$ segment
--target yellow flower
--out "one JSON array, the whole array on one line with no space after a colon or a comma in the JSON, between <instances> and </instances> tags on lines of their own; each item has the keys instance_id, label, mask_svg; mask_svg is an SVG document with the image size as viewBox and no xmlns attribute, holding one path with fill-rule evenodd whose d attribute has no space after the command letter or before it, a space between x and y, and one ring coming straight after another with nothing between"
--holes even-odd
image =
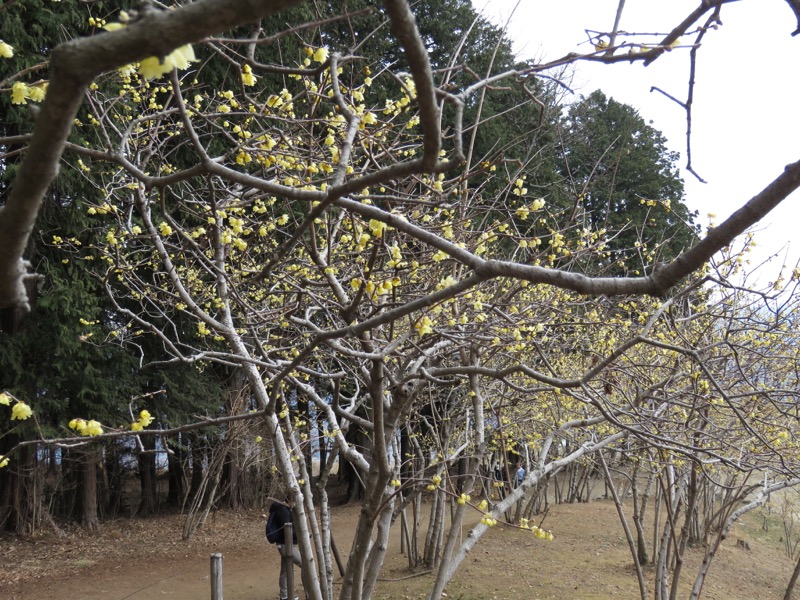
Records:
<instances>
[{"instance_id":1,"label":"yellow flower","mask_svg":"<svg viewBox=\"0 0 800 600\"><path fill-rule=\"evenodd\" d=\"M245 86L254 86L257 78L253 74L250 65L245 64L242 69L242 81Z\"/></svg>"},{"instance_id":2,"label":"yellow flower","mask_svg":"<svg viewBox=\"0 0 800 600\"><path fill-rule=\"evenodd\" d=\"M0 393L0 404L8 406L9 404L10 406L10 397L7 393L3 392L4 393Z\"/></svg>"},{"instance_id":3,"label":"yellow flower","mask_svg":"<svg viewBox=\"0 0 800 600\"><path fill-rule=\"evenodd\" d=\"M313 55L313 60L319 63L324 63L328 58L328 51L325 47L317 48Z\"/></svg>"},{"instance_id":4,"label":"yellow flower","mask_svg":"<svg viewBox=\"0 0 800 600\"><path fill-rule=\"evenodd\" d=\"M119 68L118 71L119 75L124 79L130 78L136 70L136 64L130 64Z\"/></svg>"},{"instance_id":5,"label":"yellow flower","mask_svg":"<svg viewBox=\"0 0 800 600\"><path fill-rule=\"evenodd\" d=\"M13 47L1 40L0 41L0 57L6 58L10 58L14 56Z\"/></svg>"},{"instance_id":6,"label":"yellow flower","mask_svg":"<svg viewBox=\"0 0 800 600\"><path fill-rule=\"evenodd\" d=\"M169 72L174 68L182 70L188 69L191 63L197 61L193 48L191 44L187 44L178 48L162 59L155 57L149 57L145 59L140 63L139 72L145 79L153 79Z\"/></svg>"},{"instance_id":7,"label":"yellow flower","mask_svg":"<svg viewBox=\"0 0 800 600\"><path fill-rule=\"evenodd\" d=\"M12 104L18 105L27 103L27 99L29 96L29 88L25 83L21 82L15 82L12 87L12 96L11 100Z\"/></svg>"},{"instance_id":8,"label":"yellow flower","mask_svg":"<svg viewBox=\"0 0 800 600\"><path fill-rule=\"evenodd\" d=\"M142 410L140 413L138 422L144 427L148 426L152 423L154 419L151 415L148 410Z\"/></svg>"},{"instance_id":9,"label":"yellow flower","mask_svg":"<svg viewBox=\"0 0 800 600\"><path fill-rule=\"evenodd\" d=\"M257 443L261 443L263 440L262 436L256 436L255 441Z\"/></svg>"},{"instance_id":10,"label":"yellow flower","mask_svg":"<svg viewBox=\"0 0 800 600\"><path fill-rule=\"evenodd\" d=\"M82 433L88 436L92 436L99 435L103 433L102 427L100 423L94 420L90 420L86 425L86 426Z\"/></svg>"},{"instance_id":11,"label":"yellow flower","mask_svg":"<svg viewBox=\"0 0 800 600\"><path fill-rule=\"evenodd\" d=\"M486 510L488 506L488 502L484 499L478 504L477 508L482 511L484 511Z\"/></svg>"},{"instance_id":12,"label":"yellow flower","mask_svg":"<svg viewBox=\"0 0 800 600\"><path fill-rule=\"evenodd\" d=\"M15 405L13 406L11 420L25 420L32 416L32 410L28 405L21 401L17 401Z\"/></svg>"},{"instance_id":13,"label":"yellow flower","mask_svg":"<svg viewBox=\"0 0 800 600\"><path fill-rule=\"evenodd\" d=\"M370 219L369 224L372 235L377 238L382 237L383 233L387 226L384 222L374 219Z\"/></svg>"},{"instance_id":14,"label":"yellow flower","mask_svg":"<svg viewBox=\"0 0 800 600\"><path fill-rule=\"evenodd\" d=\"M162 236L167 237L171 234L173 230L169 224L165 222L163 222L159 225L159 229L160 231Z\"/></svg>"},{"instance_id":15,"label":"yellow flower","mask_svg":"<svg viewBox=\"0 0 800 600\"><path fill-rule=\"evenodd\" d=\"M6 467L9 463L9 457L2 455L0 455L0 468L2 468Z\"/></svg>"},{"instance_id":16,"label":"yellow flower","mask_svg":"<svg viewBox=\"0 0 800 600\"><path fill-rule=\"evenodd\" d=\"M430 318L424 315L414 326L417 331L419 336L422 337L427 334L431 333L433 330L432 326L433 324Z\"/></svg>"},{"instance_id":17,"label":"yellow flower","mask_svg":"<svg viewBox=\"0 0 800 600\"><path fill-rule=\"evenodd\" d=\"M44 83L32 86L29 86L27 90L29 99L35 102L40 102L44 100L46 93L47 87L48 86Z\"/></svg>"},{"instance_id":18,"label":"yellow flower","mask_svg":"<svg viewBox=\"0 0 800 600\"><path fill-rule=\"evenodd\" d=\"M172 63L168 64L157 57L150 57L141 61L138 71L141 76L148 80L156 78L172 70Z\"/></svg>"},{"instance_id":19,"label":"yellow flower","mask_svg":"<svg viewBox=\"0 0 800 600\"><path fill-rule=\"evenodd\" d=\"M171 54L166 57L165 62L168 62L177 68L177 69L184 70L189 68L192 62L196 62L198 60L195 55L192 44L187 44L174 50Z\"/></svg>"},{"instance_id":20,"label":"yellow flower","mask_svg":"<svg viewBox=\"0 0 800 600\"><path fill-rule=\"evenodd\" d=\"M75 418L77 419L72 419L69 423L70 428L76 431L81 431L85 428L86 424L83 419Z\"/></svg>"},{"instance_id":21,"label":"yellow flower","mask_svg":"<svg viewBox=\"0 0 800 600\"><path fill-rule=\"evenodd\" d=\"M116 22L110 22L112 23L107 23L103 25L103 29L110 32L116 31L126 27L126 25L122 23Z\"/></svg>"},{"instance_id":22,"label":"yellow flower","mask_svg":"<svg viewBox=\"0 0 800 600\"><path fill-rule=\"evenodd\" d=\"M131 423L130 430L133 431L140 431L144 428L143 427L142 423L138 421Z\"/></svg>"}]
</instances>

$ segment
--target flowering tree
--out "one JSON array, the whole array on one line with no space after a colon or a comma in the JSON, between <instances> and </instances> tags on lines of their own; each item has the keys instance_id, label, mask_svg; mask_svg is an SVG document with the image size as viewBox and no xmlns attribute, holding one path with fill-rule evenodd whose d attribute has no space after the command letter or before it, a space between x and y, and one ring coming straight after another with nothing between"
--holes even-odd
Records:
<instances>
[{"instance_id":1,"label":"flowering tree","mask_svg":"<svg viewBox=\"0 0 800 600\"><path fill-rule=\"evenodd\" d=\"M391 525L404 504L425 490L435 498L430 527L442 527L446 499L457 506L450 534L429 534L425 559L440 569L430 598L438 598L471 547L511 507L562 467L633 436L649 445L705 460L732 461L731 446L714 447L721 434L706 438L710 410L740 434L752 427L731 399L717 408L709 388L687 391L692 385L713 385L723 399L732 385L713 374L734 359L699 353L702 334L718 326L693 314L714 314L696 279L670 291L800 185L800 162L790 166L737 213L671 262L657 265L642 240L630 241L643 254L643 275L607 277L580 272L588 264L602 271L614 258L608 244L620 232L563 218L548 206L547 194L530 193L523 168L511 161L476 155L473 133L484 120L480 111L467 123L463 115L499 87L515 87L528 107L541 103L528 80L575 60L654 61L707 15L716 20L724 2L705 3L663 39L648 48L612 39L589 54L480 75L455 86L448 75L457 65L435 73L406 1L385 0L381 14L403 54L404 72L385 61L331 51L321 38L288 46L292 53L269 52L291 34L324 25L319 21L265 38L260 28L223 38L209 37L268 17L295 2L201 1L167 11L147 10L91 24L105 31L55 47L50 58L50 80L32 132L13 141L28 144L13 188L0 212L0 305L25 307L27 269L21 258L39 207L63 153L96 189L83 203L94 222L92 244L55 234L48 242L64 251L65 260L90 262L114 309L104 329L88 321L86 334L128 347L147 337L161 345L159 364L223 365L243 373L254 409L224 416L218 422L258 417L275 454L275 468L294 501L306 594L317 599L334 597L327 498L321 485L317 504L303 457L310 433L299 399L313 406L334 454L353 467L363 482L362 512L350 551L340 598L369 598L377 582ZM530 452L524 481L493 506L477 499L490 451ZM100 438L127 435L80 414L70 425L80 435ZM13 103L39 100L41 88L18 73L9 78ZM484 515L459 547L458 526L471 506ZM4 395L18 419L31 416L29 404ZM130 428L139 435L149 425L150 415L140 412ZM746 394L767 394L762 380L750 376ZM665 199L642 199L648 209L671 210ZM549 534L526 520L519 523L543 539ZM80 140L68 139L73 126L86 127ZM754 451L773 438L760 431ZM684 419L701 437L687 437ZM204 40L203 52L187 44ZM688 399L674 402L673 388ZM365 443L352 443L354 429Z\"/></svg>"}]
</instances>

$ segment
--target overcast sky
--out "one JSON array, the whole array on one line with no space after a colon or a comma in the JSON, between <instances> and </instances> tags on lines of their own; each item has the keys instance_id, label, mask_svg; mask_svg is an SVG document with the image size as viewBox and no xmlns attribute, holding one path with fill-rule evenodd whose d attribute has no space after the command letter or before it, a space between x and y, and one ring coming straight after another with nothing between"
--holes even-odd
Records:
<instances>
[{"instance_id":1,"label":"overcast sky","mask_svg":"<svg viewBox=\"0 0 800 600\"><path fill-rule=\"evenodd\" d=\"M785 0L742 0L722 7L723 27L706 35L698 59L693 114L692 166L708 183L700 183L692 174L683 171L688 205L699 212L701 225L707 224L707 213L714 213L718 224L775 178L788 163L800 160L800 36L790 37L798 24ZM502 25L517 5L508 30L520 58L554 59L572 51L591 52L585 30L610 31L614 21L618 0L474 0L476 8L498 25ZM689 50L674 50L646 68L640 64L603 65L588 63L578 65L572 84L577 93L586 95L598 88L619 101L630 104L667 137L670 148L681 153L680 167L686 165L685 114L682 108L662 95L649 90L655 85L683 101L687 95ZM750 256L753 264L766 260L771 254L782 253L772 263L782 265L788 244L788 262L793 266L800 255L800 239L794 241L800 215L800 193L796 192L763 220L757 232L758 251ZM696 0L627 0L619 29L634 32L668 32L700 3ZM775 266L767 271L770 280L776 272Z\"/></svg>"}]
</instances>

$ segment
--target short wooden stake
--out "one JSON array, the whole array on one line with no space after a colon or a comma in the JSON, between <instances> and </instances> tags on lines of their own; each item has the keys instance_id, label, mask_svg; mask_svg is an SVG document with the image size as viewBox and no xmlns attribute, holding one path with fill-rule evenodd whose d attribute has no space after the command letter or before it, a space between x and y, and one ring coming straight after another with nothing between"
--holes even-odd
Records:
<instances>
[{"instance_id":1,"label":"short wooden stake","mask_svg":"<svg viewBox=\"0 0 800 600\"><path fill-rule=\"evenodd\" d=\"M211 593L211 600L223 600L222 556L224 556L220 553L214 553L210 555L210 571Z\"/></svg>"},{"instance_id":2,"label":"short wooden stake","mask_svg":"<svg viewBox=\"0 0 800 600\"><path fill-rule=\"evenodd\" d=\"M294 598L294 562L293 558L294 554L293 543L293 525L287 522L284 526L284 554L282 558L284 562L286 575L287 575L287 596L290 600Z\"/></svg>"}]
</instances>

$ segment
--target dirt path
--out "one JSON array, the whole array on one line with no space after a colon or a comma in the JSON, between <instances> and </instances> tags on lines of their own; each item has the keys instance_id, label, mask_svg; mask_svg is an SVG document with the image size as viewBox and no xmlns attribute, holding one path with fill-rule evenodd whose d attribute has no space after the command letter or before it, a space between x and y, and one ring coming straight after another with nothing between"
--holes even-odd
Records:
<instances>
[{"instance_id":1,"label":"dirt path","mask_svg":"<svg viewBox=\"0 0 800 600\"><path fill-rule=\"evenodd\" d=\"M261 600L278 598L279 553L264 539L264 519L259 510L240 513L220 513L188 542L181 542L182 517L176 515L148 520L121 521L105 524L97 537L70 530L67 539L49 535L37 540L21 540L11 543L0 542L3 555L3 572L0 576L0 598L7 600L193 600L209 597L210 554L217 552L223 553L223 597L235 600ZM334 535L344 545L348 533L354 530L358 512L357 506L338 509Z\"/></svg>"},{"instance_id":2,"label":"dirt path","mask_svg":"<svg viewBox=\"0 0 800 600\"><path fill-rule=\"evenodd\" d=\"M224 600L272 600L278 596L279 553L264 540L264 519L260 510L237 513L220 512L187 543L180 540L182 520L178 515L106 523L95 536L71 528L63 538L50 533L31 539L0 539L0 600L198 600L210 597L209 564L211 552L223 552ZM612 503L607 502L554 506L544 524L557 536L553 542L537 541L527 532L500 526L493 528L466 559L447 591L449 598L461 600L595 600L639 598L630 555ZM703 600L780 600L794 565L784 554L775 532L772 538L765 536L756 520L736 528L717 556L703 594ZM399 553L399 536L394 535L374 600L422 600L431 586L431 575L410 574L406 558ZM358 518L358 506L336 508L334 536L345 554ZM679 597L686 597L703 554L701 549L691 549L688 556ZM750 551L736 547L736 539L748 540Z\"/></svg>"}]
</instances>

